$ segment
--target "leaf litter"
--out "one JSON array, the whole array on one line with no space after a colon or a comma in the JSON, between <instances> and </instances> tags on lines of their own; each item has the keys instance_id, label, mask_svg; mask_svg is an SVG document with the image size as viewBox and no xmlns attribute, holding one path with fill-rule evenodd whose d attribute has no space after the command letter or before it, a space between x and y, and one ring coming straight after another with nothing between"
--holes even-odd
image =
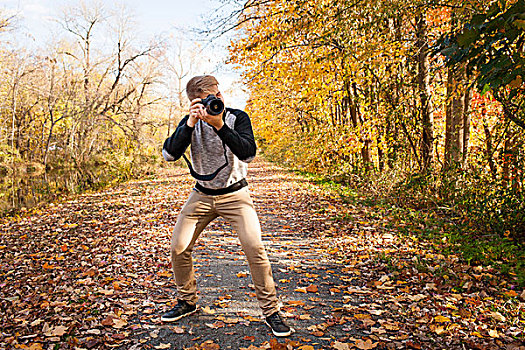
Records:
<instances>
[{"instance_id":1,"label":"leaf litter","mask_svg":"<svg viewBox=\"0 0 525 350\"><path fill-rule=\"evenodd\" d=\"M198 314L175 324L162 324L158 316L174 304L176 296L169 258L170 234L178 213L194 183L181 168L159 179L134 181L101 192L79 195L0 222L0 305L2 327L0 346L4 348L37 349L97 349L101 348L210 349L413 349L436 348L462 349L464 344L474 349L519 348L524 336L524 290L518 290L489 266L468 266L459 255L444 256L430 244L401 235L387 225L393 219L378 208L345 203L336 195L294 174L262 161L253 162L249 177L250 187L263 229L263 236L271 262L282 305L281 310L296 333L288 339L274 339L258 311L248 268L236 236L226 222L219 220L208 226L196 246L194 256L202 307Z\"/></svg>"}]
</instances>

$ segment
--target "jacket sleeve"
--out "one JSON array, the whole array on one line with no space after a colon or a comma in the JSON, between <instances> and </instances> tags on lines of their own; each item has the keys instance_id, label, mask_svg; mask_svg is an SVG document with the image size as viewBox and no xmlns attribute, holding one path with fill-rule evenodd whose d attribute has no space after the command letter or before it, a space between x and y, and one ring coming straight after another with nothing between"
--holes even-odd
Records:
<instances>
[{"instance_id":1,"label":"jacket sleeve","mask_svg":"<svg viewBox=\"0 0 525 350\"><path fill-rule=\"evenodd\" d=\"M236 119L233 130L229 127L225 123L221 129L216 131L218 135L230 149L235 156L244 162L251 162L254 158L256 154L256 145L252 128L251 122L248 116L244 111L236 115Z\"/></svg>"},{"instance_id":2,"label":"jacket sleeve","mask_svg":"<svg viewBox=\"0 0 525 350\"><path fill-rule=\"evenodd\" d=\"M185 151L191 142L192 135L194 128L188 126L187 123L189 116L185 116L181 121L175 131L170 137L166 139L163 146L162 155L166 161L175 161L179 159Z\"/></svg>"}]
</instances>

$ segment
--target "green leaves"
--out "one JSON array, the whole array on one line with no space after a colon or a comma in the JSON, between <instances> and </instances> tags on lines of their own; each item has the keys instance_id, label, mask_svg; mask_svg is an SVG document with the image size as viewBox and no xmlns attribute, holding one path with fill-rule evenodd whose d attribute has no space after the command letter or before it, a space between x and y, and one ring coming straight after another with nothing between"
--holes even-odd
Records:
<instances>
[{"instance_id":1,"label":"green leaves","mask_svg":"<svg viewBox=\"0 0 525 350\"><path fill-rule=\"evenodd\" d=\"M477 29L465 29L459 36L458 34L457 40L458 44L462 47L466 47L471 45L477 40L478 40L480 33Z\"/></svg>"},{"instance_id":2,"label":"green leaves","mask_svg":"<svg viewBox=\"0 0 525 350\"><path fill-rule=\"evenodd\" d=\"M463 30L459 33L448 33L440 41L438 51L446 57L448 66L458 66L467 62L467 69L479 91L483 94L490 90L496 93L498 100L506 109L505 115L525 129L525 120L520 120L518 106L522 104L525 98L523 85L515 83L517 76L525 76L524 68L525 62L523 55L523 44L525 40L525 0L519 0L514 4L506 9L505 1L494 2L487 13L477 14L467 23L463 26Z\"/></svg>"}]
</instances>

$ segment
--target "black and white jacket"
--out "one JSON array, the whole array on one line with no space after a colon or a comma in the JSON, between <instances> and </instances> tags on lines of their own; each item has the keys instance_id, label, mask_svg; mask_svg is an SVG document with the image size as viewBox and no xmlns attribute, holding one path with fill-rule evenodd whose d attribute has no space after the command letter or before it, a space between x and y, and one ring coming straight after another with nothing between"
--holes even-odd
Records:
<instances>
[{"instance_id":1,"label":"black and white jacket","mask_svg":"<svg viewBox=\"0 0 525 350\"><path fill-rule=\"evenodd\" d=\"M183 118L173 134L164 143L162 153L166 161L174 161L180 158L191 143L191 162L195 171L200 174L209 174L214 172L225 163L224 150L229 164L218 173L216 177L209 181L197 181L199 185L205 188L214 190L227 188L245 178L247 174L247 164L254 159L256 152L256 146L251 123L248 115L242 110L227 108L223 117L224 125L219 131L200 119L193 128L187 125L188 115Z\"/></svg>"}]
</instances>

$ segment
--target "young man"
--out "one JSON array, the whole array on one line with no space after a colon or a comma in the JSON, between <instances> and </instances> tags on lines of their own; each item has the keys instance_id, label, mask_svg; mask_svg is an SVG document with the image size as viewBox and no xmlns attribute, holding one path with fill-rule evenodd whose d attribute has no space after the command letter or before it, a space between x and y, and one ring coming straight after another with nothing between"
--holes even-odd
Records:
<instances>
[{"instance_id":1,"label":"young man","mask_svg":"<svg viewBox=\"0 0 525 350\"><path fill-rule=\"evenodd\" d=\"M222 111L224 99L218 88L218 82L213 76L206 75L193 77L185 87L191 104L189 114L183 118L172 136L165 141L162 152L166 161L175 161L183 155L187 147L191 145L191 163L187 160L191 174L198 180L180 214L172 234L171 247L172 266L179 295L178 303L173 309L162 315L161 320L167 322L175 321L196 311L196 282L191 254L198 236L211 221L220 216L230 221L238 234L244 252L247 257L259 305L268 324L275 336L289 336L293 330L284 323L278 311L278 302L271 267L261 239L261 230L258 218L248 191L245 177L247 173L247 164L255 158L256 146L250 120L247 114L240 110L226 108ZM221 101L206 109L202 101L212 94Z\"/></svg>"}]
</instances>

